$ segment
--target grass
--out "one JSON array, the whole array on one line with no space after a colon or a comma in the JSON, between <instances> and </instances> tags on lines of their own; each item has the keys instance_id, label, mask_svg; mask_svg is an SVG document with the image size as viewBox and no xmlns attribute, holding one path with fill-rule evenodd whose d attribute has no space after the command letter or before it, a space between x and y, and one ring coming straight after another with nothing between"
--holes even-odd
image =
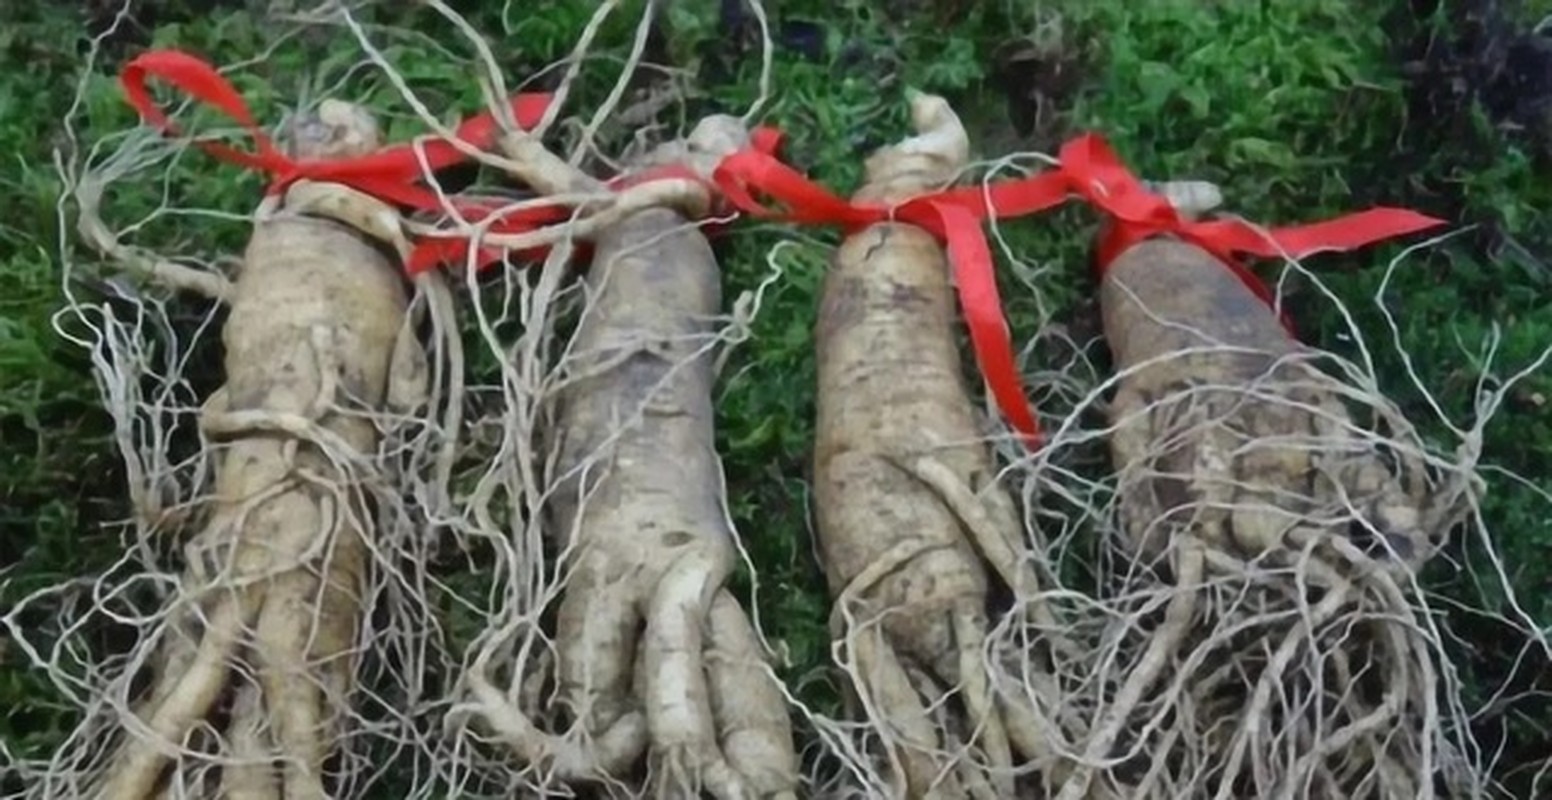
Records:
<instances>
[{"instance_id":1,"label":"grass","mask_svg":"<svg viewBox=\"0 0 1552 800\"><path fill-rule=\"evenodd\" d=\"M857 185L865 152L905 132L903 93L910 86L949 95L967 119L981 157L1032 149L1050 152L1075 130L1101 131L1138 175L1218 181L1233 211L1268 224L1310 221L1377 203L1401 204L1481 225L1478 232L1411 258L1384 295L1424 384L1438 391L1452 420L1468 420L1478 381L1515 372L1552 340L1551 274L1540 260L1552 244L1552 181L1531 140L1501 130L1471 103L1433 105L1440 120L1425 120L1402 75L1403 45L1424 30L1405 2L1358 4L1336 0L1206 4L1192 0L957 3L792 0L777 14L776 92L764 119L788 132L786 158L839 192ZM50 320L60 303L51 150L74 83L87 19L75 11L0 9L0 152L12 154L0 200L0 535L1 607L31 587L98 567L120 545L111 522L124 513L119 481L85 356L57 337ZM838 700L827 669L826 601L808 530L807 470L812 433L814 297L835 232L740 225L719 241L730 297L767 277L772 246L791 239L750 340L735 353L719 389L719 434L736 521L760 570L758 608L762 625L786 653L783 673L806 701L828 708ZM1552 625L1551 475L1541 465L1552 446L1552 372L1543 371L1512 392L1481 445L1490 472L1483 511L1526 608L1542 627ZM1016 253L1051 267L1036 295L1005 272L1002 288L1015 334L1022 343L1048 319L1094 329L1093 285L1085 268L1094 215L1077 208L1003 226ZM756 95L758 53L752 46L753 17L720 18L716 3L672 3L655 54L692 76L684 116L744 108ZM196 17L180 2L142 3L146 27L116 41L87 93L88 125L100 133L133 124L110 79L115 60L150 44L173 44L231 63L263 51L267 29L247 4L227 3ZM521 80L568 51L595 4L575 1L502 14L489 4L463 3L492 38L507 76ZM429 16L383 18L418 33L393 38L386 50L433 108L474 109L480 98L449 28ZM343 36L287 41L241 87L261 119L274 119L291 97L319 90L311 78L354 59ZM42 754L70 722L50 688L0 648L0 737L14 753ZM1386 338L1380 312L1369 302L1396 244L1312 261L1369 334ZM1464 614L1454 619L1461 661L1480 687L1506 681L1528 691L1536 674L1501 646L1502 631ZM242 212L260 187L258 178L194 159L180 162L169 189L192 205ZM1502 613L1477 548L1463 543L1429 578L1458 599ZM1524 715L1484 715L1481 734L1512 733L1510 760L1548 746L1552 712L1528 707ZM349 84L357 96L389 108L391 137L418 129L385 81L363 70ZM1382 383L1415 417L1430 417L1423 397L1404 380L1404 364L1382 346L1376 355ZM229 224L201 242L169 222L145 233L213 252L241 247L242 227ZM1340 351L1336 318L1294 299L1295 319L1310 340ZM619 68L604 60L590 70L571 108L588 110ZM626 14L608 24L599 39L611 55L627 50L635 19ZM115 197L120 212L145 211L159 202L160 187ZM1544 2L1517 9L1523 20L1551 11ZM1496 339L1496 361L1488 366L1481 354Z\"/></svg>"}]
</instances>

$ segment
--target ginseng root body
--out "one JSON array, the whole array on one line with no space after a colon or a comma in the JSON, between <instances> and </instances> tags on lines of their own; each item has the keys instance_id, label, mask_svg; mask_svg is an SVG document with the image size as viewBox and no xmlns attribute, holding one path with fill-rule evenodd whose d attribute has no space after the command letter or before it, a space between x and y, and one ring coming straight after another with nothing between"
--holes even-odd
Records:
<instances>
[{"instance_id":1,"label":"ginseng root body","mask_svg":"<svg viewBox=\"0 0 1552 800\"><path fill-rule=\"evenodd\" d=\"M795 797L797 762L785 700L767 666L752 624L725 585L735 565L736 545L725 502L721 462L715 448L713 387L721 293L719 267L704 235L676 211L664 208L637 212L600 233L585 281L586 301L561 369L569 384L560 394L552 438L557 445L551 517L558 546L567 552L562 598L556 618L556 710L516 709L487 691L478 700L485 718L523 758L567 781L634 781L644 764L652 775L651 797ZM530 714L581 734L550 735L525 720ZM712 128L707 121L691 139Z\"/></svg>"},{"instance_id":2,"label":"ginseng root body","mask_svg":"<svg viewBox=\"0 0 1552 800\"><path fill-rule=\"evenodd\" d=\"M1403 489L1384 462L1377 441L1354 435L1353 420L1341 397L1352 394L1314 365L1316 355L1291 336L1276 314L1229 269L1200 248L1178 241L1152 240L1131 248L1108 267L1100 292L1106 335L1122 377L1111 409L1113 457L1118 467L1153 472L1126 504L1137 547L1155 554L1164 545L1157 519L1195 506L1192 497L1207 504L1196 530L1212 544L1251 558L1278 547L1297 547L1310 536L1353 533L1390 559L1410 564L1425 555L1428 542L1419 538L1422 520L1417 498ZM1354 503L1357 519L1342 506ZM1358 523L1332 526L1335 519Z\"/></svg>"},{"instance_id":3,"label":"ginseng root body","mask_svg":"<svg viewBox=\"0 0 1552 800\"><path fill-rule=\"evenodd\" d=\"M1126 562L1116 573L1116 598L1168 598L1139 644L1117 640L1102 657L1125 679L1088 736L1085 758L1057 796L1061 800L1089 797L1238 797L1247 796L1412 797L1436 775L1424 753L1446 749L1435 707L1440 677L1431 646L1407 597L1414 571L1436 544L1442 511L1429 507L1418 442L1381 438L1380 422L1404 440L1412 435L1391 406L1317 367L1318 352L1299 343L1229 267L1194 245L1161 238L1133 246L1109 265L1100 290L1104 327L1120 376L1109 412ZM1100 761L1124 744L1152 758L1159 768L1126 770ZM1117 608L1117 620L1135 612Z\"/></svg>"},{"instance_id":4,"label":"ginseng root body","mask_svg":"<svg viewBox=\"0 0 1552 800\"><path fill-rule=\"evenodd\" d=\"M814 470L817 535L832 595L836 633L845 643L853 687L890 752L894 790L910 797L1012 797L1011 753L1005 724L996 707L982 649L987 627L988 565L1011 586L1034 588L1013 563L1020 529L1010 497L994 481L994 465L977 425L957 353L955 301L944 248L928 232L907 224L883 222L850 235L837 251L823 285L817 330L818 407ZM867 185L855 194L858 201L896 202L951 180L967 159L968 143L956 117L941 99L923 95L912 101L919 136L874 155L867 164Z\"/></svg>"},{"instance_id":5,"label":"ginseng root body","mask_svg":"<svg viewBox=\"0 0 1552 800\"><path fill-rule=\"evenodd\" d=\"M337 733L347 724L367 576L373 510L361 487L372 478L362 462L377 446L379 431L369 415L384 404L390 369L406 312L406 292L395 259L343 223L299 214L282 206L277 213L255 224L223 331L226 384L204 406L199 423L215 455L213 496L207 523L186 549L190 564L153 663L155 681L123 735L97 796L117 800L158 797L169 782L181 792L235 798L324 798L336 795L324 772ZM325 104L324 117L296 144L300 154L361 153L375 145L375 130L362 131L363 113L345 104ZM186 751L170 772L171 752Z\"/></svg>"}]
</instances>

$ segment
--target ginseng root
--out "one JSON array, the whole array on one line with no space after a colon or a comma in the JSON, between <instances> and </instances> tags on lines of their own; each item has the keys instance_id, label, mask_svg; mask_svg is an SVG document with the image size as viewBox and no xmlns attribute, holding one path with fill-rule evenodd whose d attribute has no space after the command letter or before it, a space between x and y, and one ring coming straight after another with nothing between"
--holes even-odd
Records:
<instances>
[{"instance_id":1,"label":"ginseng root","mask_svg":"<svg viewBox=\"0 0 1552 800\"><path fill-rule=\"evenodd\" d=\"M384 405L408 304L399 266L386 248L337 219L309 215L288 198L256 222L239 276L227 297L231 311L223 329L225 384L203 407L199 423L209 447L217 448L213 497L207 523L187 548L189 566L153 658L154 684L125 728L97 795L105 800L139 800L173 790L234 798L325 798L333 795L324 771L336 735L348 719L369 562L372 510L363 485L374 479L368 460L380 437L371 414ZM376 125L362 109L331 101L293 130L292 149L302 158L363 154L377 147ZM338 215L366 198L344 189L335 201L322 202L327 185L311 184L303 191ZM368 206L355 212L365 217L392 211Z\"/></svg>"},{"instance_id":2,"label":"ginseng root","mask_svg":"<svg viewBox=\"0 0 1552 800\"><path fill-rule=\"evenodd\" d=\"M993 676L983 649L988 623L988 568L1018 594L1037 591L1036 575L1016 557L1023 537L1012 499L994 479L994 464L978 428L957 352L955 303L946 253L930 233L908 224L889 222L862 229L843 241L823 282L817 331L818 407L814 470L817 534L834 606L835 635L844 643L856 698L884 740L896 793L912 797L1013 797L1014 789L1012 742L1039 741L1036 731L1009 728L1020 718L999 711ZM895 203L951 182L968 160L969 141L956 115L941 98L918 94L911 99L917 136L874 154L866 163L866 184L853 196L857 202Z\"/></svg>"},{"instance_id":3,"label":"ginseng root","mask_svg":"<svg viewBox=\"0 0 1552 800\"><path fill-rule=\"evenodd\" d=\"M712 392L721 295L719 267L703 234L673 209L639 211L600 231L585 282L586 301L562 366L566 384L557 401L552 521L560 547L569 553L555 631L557 713L516 707L476 669L470 679L473 713L539 772L569 782L636 782L643 765L650 773L648 797L795 797L798 766L784 696L766 664L750 619L724 587L735 565L735 537L725 506L720 460L715 450ZM743 145L747 137L738 121L717 116L700 124L685 145L666 146L658 155L694 165ZM576 733L550 734L533 721L542 716Z\"/></svg>"},{"instance_id":4,"label":"ginseng root","mask_svg":"<svg viewBox=\"0 0 1552 800\"><path fill-rule=\"evenodd\" d=\"M1427 635L1408 596L1412 575L1432 553L1447 524L1450 492L1433 485L1421 462L1422 447L1393 408L1317 367L1318 352L1303 346L1228 267L1194 245L1160 238L1131 247L1109 266L1100 289L1104 328L1120 377L1109 411L1125 552L1133 563L1118 597L1168 596L1167 605L1146 637L1114 636L1122 684L1098 713L1081 760L1057 796L1063 800L1093 796L1160 797L1412 797L1431 781L1445 745L1435 695L1439 678Z\"/></svg>"}]
</instances>

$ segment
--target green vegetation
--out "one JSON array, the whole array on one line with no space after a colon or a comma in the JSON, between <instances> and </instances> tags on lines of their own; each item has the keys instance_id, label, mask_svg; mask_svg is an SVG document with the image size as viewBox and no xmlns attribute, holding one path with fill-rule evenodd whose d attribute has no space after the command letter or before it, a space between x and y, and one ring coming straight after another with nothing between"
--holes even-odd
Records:
<instances>
[{"instance_id":1,"label":"green vegetation","mask_svg":"<svg viewBox=\"0 0 1552 800\"><path fill-rule=\"evenodd\" d=\"M1525 368L1552 340L1552 182L1545 139L1508 131L1470 102L1430 106L1437 119L1423 119L1403 77L1404 45L1436 24L1449 36L1450 20L1413 20L1408 5L1299 0L1274 3L1204 3L1199 0L1053 2L1026 13L1024 3L794 1L774 4L775 93L762 116L788 133L785 157L842 194L857 184L866 152L904 132L907 86L947 94L966 117L981 158L1022 150L1052 151L1075 130L1101 131L1139 176L1200 178L1219 182L1231 210L1265 224L1306 222L1375 204L1403 204L1481 226L1477 231L1408 258L1383 295L1413 366L1454 425L1471 425L1477 386ZM53 148L71 99L88 31L113 17L8 3L0 13L0 182L0 507L0 610L37 587L103 566L121 546L114 522L128 511L86 353L56 334L53 318L61 303ZM809 538L806 488L813 409L812 301L836 230L787 230L741 223L721 242L730 298L767 278L774 244L798 239L774 259L782 278L768 289L750 340L736 351L724 374L718 420L735 518L760 572L759 622L787 653L784 673L804 700L824 707L837 700L827 673L826 601ZM1552 624L1552 473L1543 466L1552 450L1552 370L1543 370L1510 392L1480 445L1489 473L1482 512L1527 610L1544 628ZM112 79L120 60L150 44L176 45L227 64L252 57L273 43L255 3L220 3L199 17L173 0L135 4L144 26L125 24L108 46L85 95L86 123L97 135L133 124ZM760 57L754 17L719 18L717 2L673 3L650 55L685 71L688 97L662 115L670 126L713 110L741 111L756 97ZM1002 225L1011 246L1025 260L1053 265L1037 296L1007 273L1001 287L1020 343L1049 321L1096 331L1086 253L1096 217L1080 207ZM432 108L463 114L481 102L468 51L443 21L423 11L377 15L406 34L372 28L379 45ZM1381 384L1442 443L1452 441L1393 349L1374 295L1399 244L1310 260L1373 343ZM495 4L461 3L496 46L506 75L516 83L569 52L594 3ZM286 40L240 87L261 120L275 120L292 97L322 91L318 75L336 76L361 56L347 32ZM71 722L57 696L0 639L0 738L13 754L43 754ZM1453 620L1460 658L1477 686L1548 690L1544 653L1517 664L1499 629L1463 612ZM240 212L253 202L262 180L200 159L182 159L166 189L183 204ZM1478 548L1465 535L1431 579L1464 603L1505 614ZM1517 711L1505 769L1552 743L1552 710L1544 702ZM348 82L353 95L382 105L395 138L418 130L418 124L376 70L359 69ZM1302 286L1292 303L1300 329L1314 342L1341 351L1340 322ZM209 254L240 248L241 223L222 223L217 238L197 241L166 219L141 234ZM620 69L617 58L590 65L567 110L589 112ZM635 16L618 14L600 34L598 50L618 58L629 50ZM115 213L146 212L162 201L163 185L114 196ZM1489 741L1511 715L1501 709L1479 720ZM1552 11L1546 2L1520 9L1523 22ZM630 131L612 130L600 149L621 147Z\"/></svg>"}]
</instances>

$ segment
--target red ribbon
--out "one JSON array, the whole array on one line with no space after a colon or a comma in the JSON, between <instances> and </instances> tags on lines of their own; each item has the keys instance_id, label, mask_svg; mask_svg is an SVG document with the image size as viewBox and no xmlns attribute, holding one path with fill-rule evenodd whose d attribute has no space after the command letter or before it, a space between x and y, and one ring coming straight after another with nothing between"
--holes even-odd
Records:
<instances>
[{"instance_id":1,"label":"red ribbon","mask_svg":"<svg viewBox=\"0 0 1552 800\"><path fill-rule=\"evenodd\" d=\"M360 156L334 159L296 160L284 155L259 128L251 112L235 88L207 62L178 50L155 50L144 53L128 63L119 75L124 95L143 119L171 137L182 133L153 101L147 88L148 78L162 81L235 120L255 143L253 152L210 141L195 141L197 147L215 158L274 176L266 192L274 195L301 178L344 184L383 200L420 211L441 211L445 206L435 191L417 184L430 173L462 162L470 158L450 141L435 137L418 149L407 143ZM472 224L484 223L492 233L519 234L568 219L572 211L558 204L501 212L499 206L448 197L446 203ZM463 262L472 246L469 236L431 236L416 241L404 267L411 276L445 263ZM475 149L488 149L500 131L493 116L488 113L465 120L456 130L455 137ZM510 108L518 125L527 129L537 123L552 100L552 94L520 93L511 97ZM607 187L617 190L652 180L672 178L705 181L684 166L670 165L612 180ZM752 133L751 152L773 153L780 141L780 132L762 127ZM482 246L476 255L477 268L501 260L501 250ZM518 252L519 259L542 259L549 248L541 247Z\"/></svg>"},{"instance_id":2,"label":"red ribbon","mask_svg":"<svg viewBox=\"0 0 1552 800\"><path fill-rule=\"evenodd\" d=\"M182 135L177 127L151 99L147 79L157 79L212 107L238 123L255 143L251 152L210 141L196 141L195 145L215 158L274 176L266 192L273 194L302 179L340 183L392 203L423 211L437 211L445 207L434 190L418 184L430 173L466 161L469 157L446 138L433 138L418 149L412 144L401 144L364 155L346 158L297 160L284 155L259 128L249 108L233 86L205 61L177 50L151 50L135 58L124 67L119 78L126 98L144 120L171 136ZM518 232L566 218L568 211L560 207L545 207L504 214L492 227L503 232ZM468 243L447 239L419 243L406 266L411 273L427 269L455 254L466 252ZM473 148L488 149L500 131L494 117L488 112L465 120L456 128L455 137ZM520 127L532 127L543 115L553 96L543 93L519 93L510 98L510 110ZM449 198L449 203L463 215L478 221L494 213L495 207ZM487 249L480 254L483 261L498 259L499 255Z\"/></svg>"},{"instance_id":3,"label":"red ribbon","mask_svg":"<svg viewBox=\"0 0 1552 800\"><path fill-rule=\"evenodd\" d=\"M1148 191L1120 162L1113 150L1099 136L1087 135L1066 144L1060 152L1061 170L1069 176L1071 190L1108 214L1110 220L1096 247L1095 265L1101 276L1113 261L1132 246L1157 235L1171 235L1202 248L1223 263L1254 294L1269 307L1276 309L1275 296L1271 289L1240 260L1239 255L1301 259L1319 252L1352 250L1372 243L1442 225L1445 221L1404 209L1380 207L1309 225L1263 230L1241 220L1194 221L1183 218L1165 198ZM1281 311L1279 317L1291 336L1296 335L1291 320Z\"/></svg>"},{"instance_id":4,"label":"red ribbon","mask_svg":"<svg viewBox=\"0 0 1552 800\"><path fill-rule=\"evenodd\" d=\"M620 191L657 180L681 180L694 182L707 187L719 207L711 209L713 214L727 213L726 201L716 196L716 187L687 166L680 164L669 164L619 176L606 182L604 187L611 191ZM435 267L438 263L457 263L468 258L471 243L467 237L430 237L413 248L407 267L411 274ZM504 214L490 223L490 230L501 233L532 230L545 225L563 221L570 216L570 210L558 205L540 207ZM760 127L751 132L750 152L772 154L779 148L781 133L772 128ZM491 248L482 248L475 263L480 267L500 259L500 253ZM464 208L465 214L478 221L496 212L496 208L486 207ZM540 247L519 252L518 259L541 260L549 248ZM721 222L704 226L713 234L725 227ZM579 248L577 254L581 255L587 248Z\"/></svg>"},{"instance_id":5,"label":"red ribbon","mask_svg":"<svg viewBox=\"0 0 1552 800\"><path fill-rule=\"evenodd\" d=\"M1126 248L1153 236L1170 234L1202 247L1224 262L1260 298L1272 305L1271 292L1235 255L1300 258L1316 252L1349 249L1440 225L1443 221L1401 209L1379 208L1321 223L1264 232L1240 221L1195 222L1182 219L1167 201L1145 189L1100 137L1089 133L1064 145L1058 168L1029 178L946 190L913 198L894 206L855 203L832 194L774 157L782 135L770 127L755 130L750 147L722 160L711 180L724 202L747 214L786 222L839 225L848 232L891 219L925 228L945 243L979 369L1004 416L1031 447L1039 446L1039 430L1020 381L981 222L1035 214L1078 196L1106 213L1110 220L1096 252L1101 273ZM423 146L425 168L413 145L401 145L355 158L299 161L284 156L262 132L235 89L205 62L179 51L157 50L136 57L120 74L125 96L145 120L176 136L177 128L151 100L145 84L153 76L218 109L242 125L256 144L254 153L207 141L195 143L216 158L272 174L271 194L302 178L342 183L388 201L419 210L440 210L443 206L434 192L417 184L426 174L469 158L449 141L434 138ZM412 274L469 255L467 237L431 237L415 246L406 267ZM560 205L505 213L489 223L490 230L514 234L568 218L570 211ZM463 122L454 135L474 148L487 149L498 132L494 118L488 113ZM552 101L550 95L521 93L512 97L511 108L519 126L532 127ZM652 179L698 177L682 167L670 166L610 182L613 190ZM461 214L479 222L498 212L496 206L449 200ZM755 191L781 202L787 210L769 208L754 198ZM482 248L477 255L482 266L501 257L493 248ZM543 247L525 254L542 257Z\"/></svg>"},{"instance_id":6,"label":"red ribbon","mask_svg":"<svg viewBox=\"0 0 1552 800\"><path fill-rule=\"evenodd\" d=\"M1024 216L1052 208L1076 195L1108 214L1110 226L1098 245L1098 264L1101 271L1126 248L1153 236L1171 234L1202 247L1221 260L1262 299L1272 304L1271 290L1234 257L1238 254L1300 257L1326 250L1346 250L1440 225L1443 221L1402 209L1380 208L1313 225L1262 232L1240 221L1185 221L1165 199L1146 190L1098 135L1087 134L1067 143L1061 150L1058 168L1032 177L980 186L954 188L913 198L894 206L855 203L834 195L765 152L744 151L723 160L713 177L723 196L736 208L754 216L794 223L838 225L848 232L893 219L929 230L945 244L979 369L1003 415L1031 449L1039 447L1040 433L1017 372L1009 328L1000 307L991 254L981 226L982 221ZM783 204L786 210L778 210L755 200L756 191Z\"/></svg>"}]
</instances>

